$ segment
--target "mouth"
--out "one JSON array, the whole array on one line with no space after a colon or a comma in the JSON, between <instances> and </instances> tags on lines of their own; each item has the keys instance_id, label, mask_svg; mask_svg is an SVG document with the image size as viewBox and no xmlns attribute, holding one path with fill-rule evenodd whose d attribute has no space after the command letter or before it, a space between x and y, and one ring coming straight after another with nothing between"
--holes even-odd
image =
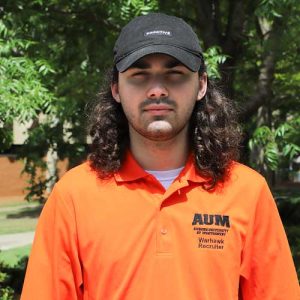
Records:
<instances>
[{"instance_id":1,"label":"mouth","mask_svg":"<svg viewBox=\"0 0 300 300\"><path fill-rule=\"evenodd\" d=\"M157 105L153 104L154 105L149 105L143 109L144 112L149 113L153 115L158 115L167 114L173 111L173 110L170 106L166 105L160 105L162 104Z\"/></svg>"}]
</instances>

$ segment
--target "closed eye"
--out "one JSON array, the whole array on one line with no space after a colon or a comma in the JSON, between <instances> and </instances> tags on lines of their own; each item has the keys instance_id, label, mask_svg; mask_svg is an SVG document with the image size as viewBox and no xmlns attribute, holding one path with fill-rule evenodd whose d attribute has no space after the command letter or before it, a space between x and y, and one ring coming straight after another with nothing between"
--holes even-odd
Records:
<instances>
[{"instance_id":1,"label":"closed eye","mask_svg":"<svg viewBox=\"0 0 300 300\"><path fill-rule=\"evenodd\" d=\"M144 71L137 71L139 72L135 72L130 75L133 77L145 76L149 75L149 73Z\"/></svg>"},{"instance_id":2,"label":"closed eye","mask_svg":"<svg viewBox=\"0 0 300 300\"><path fill-rule=\"evenodd\" d=\"M169 75L181 75L185 74L181 71L173 70L166 73Z\"/></svg>"},{"instance_id":3,"label":"closed eye","mask_svg":"<svg viewBox=\"0 0 300 300\"><path fill-rule=\"evenodd\" d=\"M166 75L167 79L168 78L176 80L174 79L180 79L185 77L186 73L182 72L184 71L178 70L171 70L167 72Z\"/></svg>"}]
</instances>

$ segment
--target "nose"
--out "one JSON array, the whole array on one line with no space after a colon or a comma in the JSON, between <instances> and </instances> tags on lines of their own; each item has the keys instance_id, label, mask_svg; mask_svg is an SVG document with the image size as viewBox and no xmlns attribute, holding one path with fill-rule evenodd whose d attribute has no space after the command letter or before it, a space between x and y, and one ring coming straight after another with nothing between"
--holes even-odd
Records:
<instances>
[{"instance_id":1,"label":"nose","mask_svg":"<svg viewBox=\"0 0 300 300\"><path fill-rule=\"evenodd\" d=\"M148 99L157 99L164 98L168 97L168 91L162 82L158 81L154 81L151 85L147 92L147 95Z\"/></svg>"}]
</instances>

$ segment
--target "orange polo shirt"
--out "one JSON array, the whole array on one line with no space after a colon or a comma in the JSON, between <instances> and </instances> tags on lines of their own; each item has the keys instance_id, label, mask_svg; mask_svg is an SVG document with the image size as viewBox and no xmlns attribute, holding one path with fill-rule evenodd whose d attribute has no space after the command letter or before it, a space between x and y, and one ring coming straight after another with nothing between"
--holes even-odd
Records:
<instances>
[{"instance_id":1,"label":"orange polo shirt","mask_svg":"<svg viewBox=\"0 0 300 300\"><path fill-rule=\"evenodd\" d=\"M237 163L232 166L230 176L227 181L213 192L206 191L200 186L204 179L196 173L191 159L171 186L165 191L161 184L151 175L142 170L129 154L122 168L113 178L101 181L86 163L69 171L56 185L42 212L39 221L23 288L21 300L63 300L67 299L114 300L237 300L239 292L243 300L299 300L299 286L289 247L275 203L265 181L259 174L247 167Z\"/></svg>"}]
</instances>

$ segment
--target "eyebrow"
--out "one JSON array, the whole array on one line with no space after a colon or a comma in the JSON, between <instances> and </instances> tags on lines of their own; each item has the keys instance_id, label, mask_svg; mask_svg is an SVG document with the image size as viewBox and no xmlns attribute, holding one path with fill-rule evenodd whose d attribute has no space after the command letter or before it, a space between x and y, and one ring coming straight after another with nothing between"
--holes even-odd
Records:
<instances>
[{"instance_id":1,"label":"eyebrow","mask_svg":"<svg viewBox=\"0 0 300 300\"><path fill-rule=\"evenodd\" d=\"M133 63L129 68L130 69L138 68L139 69L147 69L151 67L151 64L147 62L147 61L142 58ZM166 68L173 68L179 66L184 66L181 62L174 58L170 58L170 60L166 61L165 65L163 66Z\"/></svg>"}]
</instances>

